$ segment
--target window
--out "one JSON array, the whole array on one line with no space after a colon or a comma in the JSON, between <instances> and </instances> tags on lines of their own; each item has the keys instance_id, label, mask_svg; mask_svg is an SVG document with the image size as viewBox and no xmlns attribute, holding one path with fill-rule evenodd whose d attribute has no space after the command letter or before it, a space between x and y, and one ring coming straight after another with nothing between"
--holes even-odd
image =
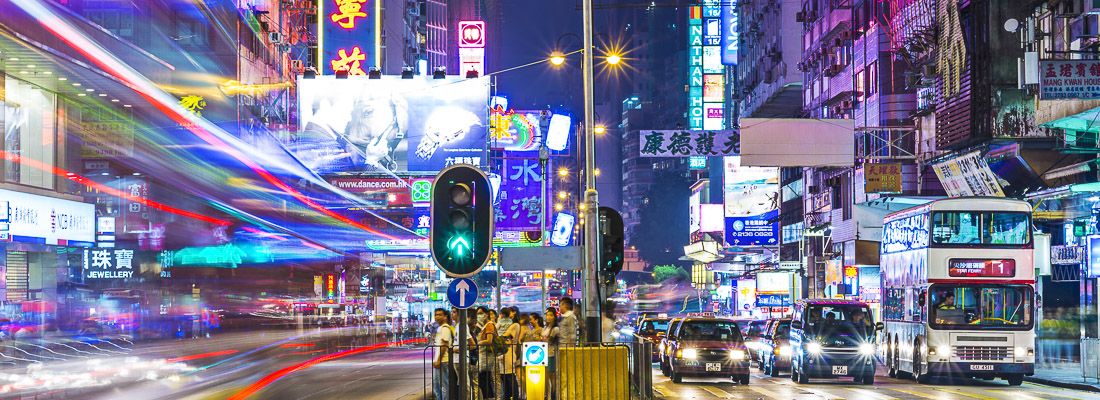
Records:
<instances>
[{"instance_id":1,"label":"window","mask_svg":"<svg viewBox=\"0 0 1100 400\"><path fill-rule=\"evenodd\" d=\"M866 90L866 97L869 97L877 93L878 86L877 77L877 60L870 64L866 70L866 82L865 86Z\"/></svg>"},{"instance_id":2,"label":"window","mask_svg":"<svg viewBox=\"0 0 1100 400\"><path fill-rule=\"evenodd\" d=\"M690 321L682 324L679 330L678 337L684 340L701 340L731 342L738 342L742 341L739 329L735 323L731 321Z\"/></svg>"},{"instance_id":3,"label":"window","mask_svg":"<svg viewBox=\"0 0 1100 400\"><path fill-rule=\"evenodd\" d=\"M6 89L5 101L0 102L0 127L2 127L2 148L6 153L47 165L55 165L56 139L56 99L54 94L38 87L11 77L0 80ZM4 181L50 189L54 188L54 176L50 171L39 168L32 168L15 161L11 158L6 158L3 163Z\"/></svg>"},{"instance_id":4,"label":"window","mask_svg":"<svg viewBox=\"0 0 1100 400\"><path fill-rule=\"evenodd\" d=\"M865 70L861 69L855 75L855 85L856 96L855 100L858 102L862 102L866 93L865 90Z\"/></svg>"},{"instance_id":5,"label":"window","mask_svg":"<svg viewBox=\"0 0 1100 400\"><path fill-rule=\"evenodd\" d=\"M930 288L931 302L930 321L934 327L949 329L1011 328L1029 329L1032 323L1032 289L1024 285L934 285Z\"/></svg>"},{"instance_id":6,"label":"window","mask_svg":"<svg viewBox=\"0 0 1100 400\"><path fill-rule=\"evenodd\" d=\"M1027 213L1015 212L953 212L937 212L933 214L932 233L932 244L961 245L969 245L1016 246L1030 244L1030 218Z\"/></svg>"},{"instance_id":7,"label":"window","mask_svg":"<svg viewBox=\"0 0 1100 400\"><path fill-rule=\"evenodd\" d=\"M826 305L813 305L808 307L805 313L805 319L811 325L833 326L850 324L865 328L873 326L872 321L872 314L866 306L858 304L830 304Z\"/></svg>"}]
</instances>

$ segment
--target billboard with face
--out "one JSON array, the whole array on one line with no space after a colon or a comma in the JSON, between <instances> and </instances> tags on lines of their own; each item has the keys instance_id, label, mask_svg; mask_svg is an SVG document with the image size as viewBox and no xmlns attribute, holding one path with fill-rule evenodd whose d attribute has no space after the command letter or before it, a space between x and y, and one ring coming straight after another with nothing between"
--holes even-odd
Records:
<instances>
[{"instance_id":1,"label":"billboard with face","mask_svg":"<svg viewBox=\"0 0 1100 400\"><path fill-rule=\"evenodd\" d=\"M288 146L291 153L307 167L319 173L346 172L436 172L448 165L458 163L482 165L486 144L489 85L488 78L475 79L416 77L410 80L388 75L376 80L358 76L340 80L327 75L298 81L300 133Z\"/></svg>"}]
</instances>

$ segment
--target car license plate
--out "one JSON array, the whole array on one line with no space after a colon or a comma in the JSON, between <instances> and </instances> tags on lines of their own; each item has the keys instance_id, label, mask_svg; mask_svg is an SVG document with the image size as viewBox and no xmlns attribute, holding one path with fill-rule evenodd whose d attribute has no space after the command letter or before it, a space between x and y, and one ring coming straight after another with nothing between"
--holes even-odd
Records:
<instances>
[{"instance_id":1,"label":"car license plate","mask_svg":"<svg viewBox=\"0 0 1100 400\"><path fill-rule=\"evenodd\" d=\"M832 369L832 374L837 375L846 375L848 372L848 367L846 366L833 366Z\"/></svg>"},{"instance_id":2,"label":"car license plate","mask_svg":"<svg viewBox=\"0 0 1100 400\"><path fill-rule=\"evenodd\" d=\"M708 372L720 372L721 370L721 363L706 363L705 370Z\"/></svg>"},{"instance_id":3,"label":"car license plate","mask_svg":"<svg viewBox=\"0 0 1100 400\"><path fill-rule=\"evenodd\" d=\"M979 371L992 371L994 370L994 366L992 365L970 365L970 370Z\"/></svg>"}]
</instances>

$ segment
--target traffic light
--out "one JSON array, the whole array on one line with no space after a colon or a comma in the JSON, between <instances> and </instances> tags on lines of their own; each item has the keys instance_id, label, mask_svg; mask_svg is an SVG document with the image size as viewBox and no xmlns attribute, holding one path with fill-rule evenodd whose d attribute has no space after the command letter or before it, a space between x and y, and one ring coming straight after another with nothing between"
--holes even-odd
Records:
<instances>
[{"instance_id":1,"label":"traffic light","mask_svg":"<svg viewBox=\"0 0 1100 400\"><path fill-rule=\"evenodd\" d=\"M599 207L599 225L601 237L600 245L601 247L599 263L602 282L608 286L614 283L615 277L622 269L624 262L624 249L625 245L624 224L620 213L609 207Z\"/></svg>"},{"instance_id":2,"label":"traffic light","mask_svg":"<svg viewBox=\"0 0 1100 400\"><path fill-rule=\"evenodd\" d=\"M494 230L494 222L490 188L487 177L478 169L469 165L453 165L442 170L437 176L432 190L431 209L431 225L430 244L432 255L438 266L450 277L470 277L477 273L487 261L492 250L492 241Z\"/></svg>"}]
</instances>

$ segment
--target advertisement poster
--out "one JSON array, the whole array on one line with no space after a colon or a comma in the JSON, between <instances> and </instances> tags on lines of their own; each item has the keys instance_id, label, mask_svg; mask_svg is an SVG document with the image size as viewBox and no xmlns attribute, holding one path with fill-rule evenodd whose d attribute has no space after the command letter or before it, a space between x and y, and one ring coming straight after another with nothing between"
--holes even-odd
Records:
<instances>
[{"instance_id":1,"label":"advertisement poster","mask_svg":"<svg viewBox=\"0 0 1100 400\"><path fill-rule=\"evenodd\" d=\"M720 43L722 51L721 50L722 63L726 65L736 65L738 54L738 42L739 38L738 29L738 2L730 1L722 3L720 11L722 34Z\"/></svg>"},{"instance_id":2,"label":"advertisement poster","mask_svg":"<svg viewBox=\"0 0 1100 400\"><path fill-rule=\"evenodd\" d=\"M951 197L974 196L988 196L1005 197L1004 193L997 177L991 170L987 162L978 150L933 165L933 169L947 193Z\"/></svg>"},{"instance_id":3,"label":"advertisement poster","mask_svg":"<svg viewBox=\"0 0 1100 400\"><path fill-rule=\"evenodd\" d=\"M90 247L94 245L96 225L95 205L90 204L0 189L0 198L7 202L7 240L53 245Z\"/></svg>"},{"instance_id":4,"label":"advertisement poster","mask_svg":"<svg viewBox=\"0 0 1100 400\"><path fill-rule=\"evenodd\" d=\"M718 102L724 102L724 75L704 75L703 90L702 100L707 103Z\"/></svg>"},{"instance_id":5,"label":"advertisement poster","mask_svg":"<svg viewBox=\"0 0 1100 400\"><path fill-rule=\"evenodd\" d=\"M345 79L323 76L298 80L301 129L298 137L288 145L288 149L302 164L318 173L353 172L421 172L434 173L451 164L462 163L481 165L483 161L487 131L488 78L472 79L453 77L438 80L423 76L408 80L393 76L371 79L355 77Z\"/></svg>"},{"instance_id":6,"label":"advertisement poster","mask_svg":"<svg viewBox=\"0 0 1100 400\"><path fill-rule=\"evenodd\" d=\"M775 244L779 239L778 213L779 203L779 168L769 167L744 167L740 165L740 157L732 156L724 158L724 188L726 231L726 240L728 244L738 246L766 245Z\"/></svg>"}]
</instances>

